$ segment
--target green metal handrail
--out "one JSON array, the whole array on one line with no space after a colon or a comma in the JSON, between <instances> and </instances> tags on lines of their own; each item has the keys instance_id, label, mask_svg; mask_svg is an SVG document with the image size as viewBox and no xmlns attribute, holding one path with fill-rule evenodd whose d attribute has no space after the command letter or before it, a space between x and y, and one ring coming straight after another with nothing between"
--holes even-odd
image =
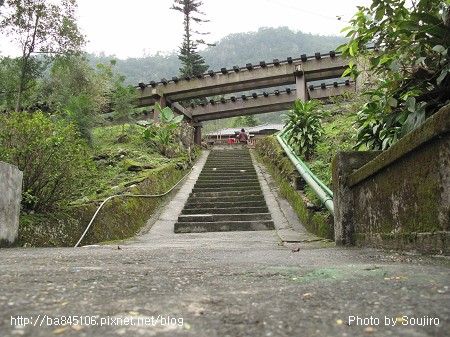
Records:
<instances>
[{"instance_id":1,"label":"green metal handrail","mask_svg":"<svg viewBox=\"0 0 450 337\"><path fill-rule=\"evenodd\" d=\"M283 136L284 130L276 136L277 140L295 167L307 184L311 187L322 203L333 216L334 214L333 193L318 177L313 174L307 166L295 153Z\"/></svg>"}]
</instances>

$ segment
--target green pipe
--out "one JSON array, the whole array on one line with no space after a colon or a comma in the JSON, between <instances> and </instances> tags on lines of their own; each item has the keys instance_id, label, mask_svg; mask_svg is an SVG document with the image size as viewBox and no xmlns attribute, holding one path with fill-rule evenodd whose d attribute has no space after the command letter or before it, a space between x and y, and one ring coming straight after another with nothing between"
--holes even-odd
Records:
<instances>
[{"instance_id":1,"label":"green pipe","mask_svg":"<svg viewBox=\"0 0 450 337\"><path fill-rule=\"evenodd\" d=\"M286 146L295 158L296 159L294 163L294 164L299 163L303 168L316 182L330 197L333 197L333 192L318 178L300 158L296 155L294 150L292 148L288 143L288 142L284 137L284 129L283 132L279 134L280 137L283 141Z\"/></svg>"},{"instance_id":2,"label":"green pipe","mask_svg":"<svg viewBox=\"0 0 450 337\"><path fill-rule=\"evenodd\" d=\"M290 147L287 143L282 137L283 132L276 136L277 140L295 167L307 184L311 187L322 203L333 216L334 214L334 207L333 203L332 192L330 196L322 187L323 183L319 183L316 181L320 181L294 153Z\"/></svg>"}]
</instances>

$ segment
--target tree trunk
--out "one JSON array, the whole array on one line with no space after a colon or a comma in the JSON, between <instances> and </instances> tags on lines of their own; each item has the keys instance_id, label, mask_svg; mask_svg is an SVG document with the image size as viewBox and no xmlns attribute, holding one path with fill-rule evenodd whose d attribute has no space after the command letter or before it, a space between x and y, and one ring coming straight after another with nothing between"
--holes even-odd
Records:
<instances>
[{"instance_id":1,"label":"tree trunk","mask_svg":"<svg viewBox=\"0 0 450 337\"><path fill-rule=\"evenodd\" d=\"M28 57L24 56L23 58L22 56L22 63L20 79L17 95L15 109L17 111L19 111L21 106L23 92L25 87L26 78L26 74L28 65Z\"/></svg>"}]
</instances>

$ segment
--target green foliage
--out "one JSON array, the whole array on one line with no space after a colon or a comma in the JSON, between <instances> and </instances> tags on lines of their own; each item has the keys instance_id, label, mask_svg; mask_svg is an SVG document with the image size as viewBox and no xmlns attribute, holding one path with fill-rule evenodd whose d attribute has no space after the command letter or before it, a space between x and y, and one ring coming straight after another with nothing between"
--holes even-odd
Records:
<instances>
[{"instance_id":1,"label":"green foliage","mask_svg":"<svg viewBox=\"0 0 450 337\"><path fill-rule=\"evenodd\" d=\"M36 104L36 89L39 88L39 83L38 79L42 76L46 66L46 62L42 58L32 57L28 60L26 72L21 80L22 62L22 58L15 58L5 57L0 59L0 108L10 110L15 108L18 95L18 88L22 79L25 90L22 92L22 104L26 106Z\"/></svg>"},{"instance_id":2,"label":"green foliage","mask_svg":"<svg viewBox=\"0 0 450 337\"><path fill-rule=\"evenodd\" d=\"M78 131L83 138L85 138L91 145L92 137L91 130L93 126L93 122L95 117L95 110L93 110L94 103L93 102L94 98L90 95L83 93L78 96L71 98L67 103L64 110L62 112L64 117L70 122L77 126Z\"/></svg>"},{"instance_id":3,"label":"green foliage","mask_svg":"<svg viewBox=\"0 0 450 337\"><path fill-rule=\"evenodd\" d=\"M110 100L109 93L110 86L109 85L110 80L107 74L103 70L95 69L89 63L85 55L81 54L77 55L59 56L54 59L49 74L44 78L40 95L55 103L63 108L67 108L68 103L75 98L82 97L87 95L91 97L90 108L90 114L94 111L98 113L106 112L109 107Z\"/></svg>"},{"instance_id":4,"label":"green foliage","mask_svg":"<svg viewBox=\"0 0 450 337\"><path fill-rule=\"evenodd\" d=\"M351 39L349 43L340 47L344 57L362 57L369 60L369 70L374 78L380 78L374 87L365 93L371 99L358 114L358 139L357 148L364 145L371 149L386 149L410 131L422 123L425 119L450 102L450 17L448 1L430 0L414 0L411 8L407 8L404 0L374 0L370 8L360 7L351 22L352 26L346 28ZM343 75L360 76L355 63L351 61L349 68ZM375 45L377 49L368 49L368 45Z\"/></svg>"},{"instance_id":5,"label":"green foliage","mask_svg":"<svg viewBox=\"0 0 450 337\"><path fill-rule=\"evenodd\" d=\"M176 128L181 121L182 121L184 117L182 115L176 116L170 107L161 108L160 104L156 101L155 106L159 113L158 117L161 124L170 128L171 129Z\"/></svg>"},{"instance_id":6,"label":"green foliage","mask_svg":"<svg viewBox=\"0 0 450 337\"><path fill-rule=\"evenodd\" d=\"M80 32L76 24L75 15L76 4L75 0L62 1L58 3L48 0L5 0L2 9L2 16L0 19L0 29L16 43L20 48L22 52L20 60L19 81L16 89L17 95L15 109L18 111L22 103L22 95L27 89L27 82L32 73L31 61L35 52L47 54L47 55L65 53L71 53L79 50L84 43L84 37Z\"/></svg>"},{"instance_id":7,"label":"green foliage","mask_svg":"<svg viewBox=\"0 0 450 337\"><path fill-rule=\"evenodd\" d=\"M129 85L124 87L123 83L125 82L125 76L120 74L115 67L116 61L111 59L108 65L100 64L96 65L100 69L109 82L107 87L109 90L108 92L111 97L112 105L114 111L113 118L122 123L122 136L125 132L125 124L131 122L137 97L137 92L135 88Z\"/></svg>"},{"instance_id":8,"label":"green foliage","mask_svg":"<svg viewBox=\"0 0 450 337\"><path fill-rule=\"evenodd\" d=\"M239 116L234 118L232 124L233 127L238 127L240 128L245 126L250 127L256 126L259 124L259 120L253 115L249 115L247 116Z\"/></svg>"},{"instance_id":9,"label":"green foliage","mask_svg":"<svg viewBox=\"0 0 450 337\"><path fill-rule=\"evenodd\" d=\"M153 124L146 128L143 135L147 141L156 141L160 149L160 152L164 155L166 151L168 146L174 141L174 131L182 121L184 117L182 115L176 116L170 107L163 108L156 102L155 106L158 112L159 123L157 125Z\"/></svg>"},{"instance_id":10,"label":"green foliage","mask_svg":"<svg viewBox=\"0 0 450 337\"><path fill-rule=\"evenodd\" d=\"M323 129L321 122L323 115L318 109L320 102L316 101L307 101L303 103L301 100L296 100L294 105L290 111L286 116L287 118L285 128L285 137L291 146L298 155L304 155L308 160L315 151L317 145L323 134Z\"/></svg>"},{"instance_id":11,"label":"green foliage","mask_svg":"<svg viewBox=\"0 0 450 337\"><path fill-rule=\"evenodd\" d=\"M39 212L44 212L59 206L68 204L74 196L79 195L79 188L88 183L92 173L93 167L85 141L80 138L75 126L64 121L53 121L41 112L37 112L31 115L26 112L15 112L9 115L0 115L0 159L15 165L23 172L23 188L25 192L22 205L24 209Z\"/></svg>"}]
</instances>

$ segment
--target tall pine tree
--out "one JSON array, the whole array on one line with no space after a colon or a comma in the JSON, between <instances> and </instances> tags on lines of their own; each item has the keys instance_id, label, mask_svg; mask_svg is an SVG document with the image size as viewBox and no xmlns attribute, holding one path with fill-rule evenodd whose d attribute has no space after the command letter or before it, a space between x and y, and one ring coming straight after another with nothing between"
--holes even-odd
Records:
<instances>
[{"instance_id":1,"label":"tall pine tree","mask_svg":"<svg viewBox=\"0 0 450 337\"><path fill-rule=\"evenodd\" d=\"M180 48L180 54L178 56L184 67L179 69L182 76L193 76L201 74L207 71L209 67L205 62L204 58L196 51L199 45L203 44L211 46L212 45L206 43L203 39L194 37L197 35L206 35L210 33L201 33L193 29L193 24L199 24L210 21L202 18L205 14L198 9L203 3L202 1L194 0L174 0L174 3L171 8L184 14L184 34L182 46Z\"/></svg>"}]
</instances>

